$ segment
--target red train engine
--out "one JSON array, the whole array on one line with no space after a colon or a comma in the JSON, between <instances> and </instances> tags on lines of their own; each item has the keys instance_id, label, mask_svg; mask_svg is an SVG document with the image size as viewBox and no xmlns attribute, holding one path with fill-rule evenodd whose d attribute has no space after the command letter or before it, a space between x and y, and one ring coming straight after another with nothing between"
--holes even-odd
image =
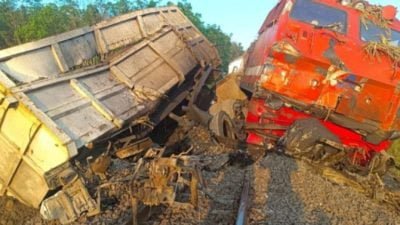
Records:
<instances>
[{"instance_id":1,"label":"red train engine","mask_svg":"<svg viewBox=\"0 0 400 225\"><path fill-rule=\"evenodd\" d=\"M266 146L274 145L279 141L292 151L304 154L314 152L312 157L322 160L335 154L328 154L326 149L335 149L334 153L343 152L349 155L352 163L365 166L378 153L388 149L392 140L399 137L400 123L400 82L400 64L395 55L390 52L400 47L400 22L396 18L396 9L392 6L382 7L372 6L363 1L313 0L281 0L269 14L259 32L259 37L252 45L248 51L241 87L252 94L248 109L246 124L248 134L247 143ZM324 153L315 150L320 145L325 145ZM373 50L374 55L367 51L367 47ZM381 47L387 45L387 50Z\"/></svg>"}]
</instances>

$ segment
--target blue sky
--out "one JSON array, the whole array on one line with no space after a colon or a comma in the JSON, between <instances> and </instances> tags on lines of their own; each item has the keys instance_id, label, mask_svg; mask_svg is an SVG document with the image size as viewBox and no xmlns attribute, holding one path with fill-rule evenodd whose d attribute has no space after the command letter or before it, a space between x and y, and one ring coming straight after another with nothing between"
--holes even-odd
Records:
<instances>
[{"instance_id":1,"label":"blue sky","mask_svg":"<svg viewBox=\"0 0 400 225\"><path fill-rule=\"evenodd\" d=\"M255 39L257 38L257 33L269 11L273 8L278 1L276 0L218 0L213 1L209 0L191 0L192 5L194 10L202 14L205 22L219 24L223 30L228 33L231 33L233 40L242 43L245 48Z\"/></svg>"},{"instance_id":2,"label":"blue sky","mask_svg":"<svg viewBox=\"0 0 400 225\"><path fill-rule=\"evenodd\" d=\"M246 49L252 41L256 39L258 31L268 13L276 4L278 0L217 0L212 1L210 0L189 0L192 4L194 11L201 13L205 22L219 24L224 31L233 35L232 37L234 41L241 42ZM393 4L400 10L400 0L370 0L370 3L384 5Z\"/></svg>"},{"instance_id":3,"label":"blue sky","mask_svg":"<svg viewBox=\"0 0 400 225\"><path fill-rule=\"evenodd\" d=\"M246 49L252 41L256 39L258 30L270 10L274 7L278 0L188 0L192 5L195 12L201 13L205 22L220 25L223 30L224 31L232 35L233 40L242 43ZM400 0L370 0L371 3L375 4L386 5L390 4L394 5L400 9ZM93 0L78 0L82 5L93 2ZM55 0L47 0L49 3ZM163 1L167 3L167 0Z\"/></svg>"}]
</instances>

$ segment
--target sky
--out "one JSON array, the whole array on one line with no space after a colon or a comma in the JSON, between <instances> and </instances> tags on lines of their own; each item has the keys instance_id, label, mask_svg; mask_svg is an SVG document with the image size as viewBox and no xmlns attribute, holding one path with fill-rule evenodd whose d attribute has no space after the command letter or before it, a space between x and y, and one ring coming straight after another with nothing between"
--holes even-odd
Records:
<instances>
[{"instance_id":1,"label":"sky","mask_svg":"<svg viewBox=\"0 0 400 225\"><path fill-rule=\"evenodd\" d=\"M250 45L251 42L257 38L258 31L269 11L275 6L278 1L276 0L214 0L216 1L208 0L191 0L194 11L201 13L205 22L220 25L223 31L229 34L232 34L232 39L237 42L241 42L245 49Z\"/></svg>"},{"instance_id":2,"label":"sky","mask_svg":"<svg viewBox=\"0 0 400 225\"><path fill-rule=\"evenodd\" d=\"M234 41L242 43L243 47L247 49L251 42L257 38L257 33L268 13L276 4L279 0L188 0L192 5L194 11L202 14L203 20L207 23L220 25L223 31L229 34L232 34L232 38ZM400 0L369 0L370 3L382 5L388 5L390 4L395 6L400 10ZM86 3L92 3L94 0L77 0L83 5ZM51 3L51 0L47 1ZM167 3L167 0L163 1Z\"/></svg>"},{"instance_id":3,"label":"sky","mask_svg":"<svg viewBox=\"0 0 400 225\"><path fill-rule=\"evenodd\" d=\"M245 49L249 46L251 42L257 38L257 33L268 13L276 4L279 0L189 0L192 4L194 11L201 13L205 22L218 24L226 32L232 34L232 38L234 41L242 43ZM370 0L369 2L373 4L386 5L393 5L400 9L400 0Z\"/></svg>"}]
</instances>

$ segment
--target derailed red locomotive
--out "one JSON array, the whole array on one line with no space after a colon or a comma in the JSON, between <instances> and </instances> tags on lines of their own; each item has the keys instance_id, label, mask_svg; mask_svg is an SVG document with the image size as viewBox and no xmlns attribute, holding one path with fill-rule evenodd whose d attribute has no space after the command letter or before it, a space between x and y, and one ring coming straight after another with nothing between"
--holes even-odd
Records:
<instances>
[{"instance_id":1,"label":"derailed red locomotive","mask_svg":"<svg viewBox=\"0 0 400 225\"><path fill-rule=\"evenodd\" d=\"M245 63L244 74L241 80L241 88L250 92L252 96L248 108L246 123L248 134L247 143L266 146L277 142L294 151L303 154L314 152L312 157L320 160L331 157L340 152L347 154L352 164L366 166L377 153L387 150L392 140L399 137L400 123L400 66L397 52L400 45L400 22L396 17L396 8L392 6L383 7L370 5L364 1L312 0L281 0L269 14L259 31L259 37L250 47ZM314 150L322 145L329 146L333 154Z\"/></svg>"}]
</instances>

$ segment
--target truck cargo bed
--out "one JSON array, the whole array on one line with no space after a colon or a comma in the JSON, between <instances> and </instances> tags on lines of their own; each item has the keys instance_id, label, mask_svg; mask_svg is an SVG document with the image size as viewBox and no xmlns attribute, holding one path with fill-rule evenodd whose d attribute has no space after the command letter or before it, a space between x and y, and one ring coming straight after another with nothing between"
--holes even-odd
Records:
<instances>
[{"instance_id":1,"label":"truck cargo bed","mask_svg":"<svg viewBox=\"0 0 400 225\"><path fill-rule=\"evenodd\" d=\"M219 65L218 53L214 47L175 6L166 8L142 10L108 20L91 27L84 28L23 45L0 51L0 153L3 157L0 161L0 195L12 195L30 206L38 207L50 189L54 188L50 183L52 171L79 154L81 148L103 137L130 125L139 118L151 114L172 88L179 87L193 70L201 70L206 66L214 67Z\"/></svg>"}]
</instances>

